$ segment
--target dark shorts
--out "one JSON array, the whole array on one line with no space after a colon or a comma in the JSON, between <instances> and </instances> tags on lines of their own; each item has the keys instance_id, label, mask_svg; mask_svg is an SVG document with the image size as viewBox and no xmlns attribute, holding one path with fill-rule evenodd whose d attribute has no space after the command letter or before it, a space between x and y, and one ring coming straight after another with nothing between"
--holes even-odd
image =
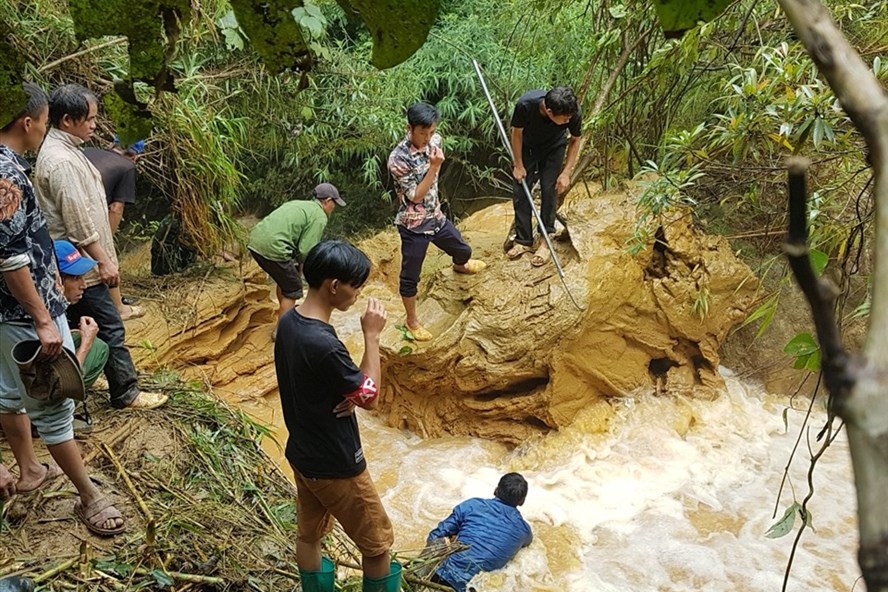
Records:
<instances>
[{"instance_id":1,"label":"dark shorts","mask_svg":"<svg viewBox=\"0 0 888 592\"><path fill-rule=\"evenodd\" d=\"M316 543L332 530L334 517L339 521L345 532L364 556L373 557L387 553L393 544L394 538L392 525L367 469L355 477L335 479L322 479L306 478L293 466L298 495L297 512L298 540L309 543Z\"/></svg>"},{"instance_id":2,"label":"dark shorts","mask_svg":"<svg viewBox=\"0 0 888 592\"><path fill-rule=\"evenodd\" d=\"M303 289L300 270L298 262L294 260L290 260L282 262L270 260L249 249L250 253L259 266L270 276L280 289L284 296L295 300L303 297Z\"/></svg>"}]
</instances>

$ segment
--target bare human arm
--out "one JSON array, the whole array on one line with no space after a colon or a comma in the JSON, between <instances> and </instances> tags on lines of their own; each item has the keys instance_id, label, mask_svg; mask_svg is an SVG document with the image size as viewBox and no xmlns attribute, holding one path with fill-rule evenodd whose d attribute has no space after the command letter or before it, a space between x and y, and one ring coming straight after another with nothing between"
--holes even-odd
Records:
<instances>
[{"instance_id":1,"label":"bare human arm","mask_svg":"<svg viewBox=\"0 0 888 592\"><path fill-rule=\"evenodd\" d=\"M109 223L112 233L112 234L116 233L120 223L122 220L125 207L125 203L115 201L108 206L109 214Z\"/></svg>"},{"instance_id":2,"label":"bare human arm","mask_svg":"<svg viewBox=\"0 0 888 592\"><path fill-rule=\"evenodd\" d=\"M117 266L97 240L81 247L92 258L97 261L99 274L102 281L110 287L116 287L119 283L119 271Z\"/></svg>"},{"instance_id":3,"label":"bare human arm","mask_svg":"<svg viewBox=\"0 0 888 592\"><path fill-rule=\"evenodd\" d=\"M576 165L582 141L581 136L571 136L568 147L566 161L563 168L556 181L555 189L557 194L560 194L567 190L570 184L570 178Z\"/></svg>"},{"instance_id":4,"label":"bare human arm","mask_svg":"<svg viewBox=\"0 0 888 592\"><path fill-rule=\"evenodd\" d=\"M82 368L85 363L87 357L97 335L98 329L98 325L92 317L85 316L80 319L79 327L81 338L81 342L75 353L76 357Z\"/></svg>"},{"instance_id":5,"label":"bare human arm","mask_svg":"<svg viewBox=\"0 0 888 592\"><path fill-rule=\"evenodd\" d=\"M523 147L523 128L512 127L511 132L511 146L513 154L514 163L513 168L513 176L516 181L520 182L526 178L526 170L523 164L523 157L522 153Z\"/></svg>"},{"instance_id":6,"label":"bare human arm","mask_svg":"<svg viewBox=\"0 0 888 592\"><path fill-rule=\"evenodd\" d=\"M57 327L38 292L28 266L24 266L11 271L3 271L3 277L12 295L22 306L34 322L39 340L41 344L41 356L52 359L61 353L62 337Z\"/></svg>"},{"instance_id":7,"label":"bare human arm","mask_svg":"<svg viewBox=\"0 0 888 592\"><path fill-rule=\"evenodd\" d=\"M387 314L383 304L375 298L369 298L367 308L361 318L362 329L364 336L364 353L360 366L360 370L375 383L377 390L381 382L381 368L379 342L380 335L387 321ZM337 417L342 417L353 413L356 403L351 399L347 399L336 406L333 410ZM375 407L377 399L374 397L369 403L360 407L367 409L371 409Z\"/></svg>"}]
</instances>

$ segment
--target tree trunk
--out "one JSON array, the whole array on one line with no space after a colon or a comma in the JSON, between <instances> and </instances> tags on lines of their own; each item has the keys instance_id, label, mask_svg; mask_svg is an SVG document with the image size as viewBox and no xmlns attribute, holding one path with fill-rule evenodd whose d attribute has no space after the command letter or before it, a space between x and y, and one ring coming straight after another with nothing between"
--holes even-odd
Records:
<instances>
[{"instance_id":1,"label":"tree trunk","mask_svg":"<svg viewBox=\"0 0 888 592\"><path fill-rule=\"evenodd\" d=\"M816 0L777 0L822 74L826 78L844 109L866 141L874 174L874 197L876 208L873 286L870 327L862 358L854 359L844 354L837 332L829 328L832 308L823 306L824 282L812 277L797 277L810 302L824 358L823 371L833 402L833 409L846 423L857 493L860 538L859 561L868 592L888 592L888 444L888 98L883 88L860 57L843 36L822 4ZM787 251L791 258L807 257L807 250L794 243L791 228Z\"/></svg>"}]
</instances>

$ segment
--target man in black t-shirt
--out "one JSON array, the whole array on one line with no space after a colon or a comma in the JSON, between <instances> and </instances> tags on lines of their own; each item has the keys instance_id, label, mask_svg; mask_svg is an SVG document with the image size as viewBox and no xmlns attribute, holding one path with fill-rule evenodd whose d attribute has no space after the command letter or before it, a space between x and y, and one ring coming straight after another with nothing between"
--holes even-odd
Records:
<instances>
[{"instance_id":1,"label":"man in black t-shirt","mask_svg":"<svg viewBox=\"0 0 888 592\"><path fill-rule=\"evenodd\" d=\"M533 238L532 209L521 183L524 179L530 190L539 179L541 191L541 206L540 213L546 232L552 235L555 231L557 196L568 188L572 171L576 164L580 146L581 124L581 115L577 100L569 87L556 87L549 91L531 90L524 94L516 104L511 121L511 142L514 159L513 177L514 181L513 205L515 214L515 243L507 253L508 258L515 259L532 250ZM532 265L539 266L548 261L549 252L543 244L532 260ZM565 129L570 132L570 143L565 136ZM566 149L567 158L562 169Z\"/></svg>"},{"instance_id":2,"label":"man in black t-shirt","mask_svg":"<svg viewBox=\"0 0 888 592\"><path fill-rule=\"evenodd\" d=\"M321 538L332 529L334 516L361 552L365 591L382 592L399 589L400 566L390 560L389 551L393 542L392 526L367 469L354 408L375 406L380 378L379 336L386 323L386 311L378 300L371 298L360 320L364 336L364 355L359 368L330 324L332 310L346 311L355 303L370 273L370 262L366 255L348 242L324 241L310 249L302 265L308 291L302 304L286 312L279 320L274 352L275 366L284 417L289 433L285 454L293 469L298 493L297 514L297 560L303 585L311 581L313 590L333 591L332 563L321 555Z\"/></svg>"},{"instance_id":3,"label":"man in black t-shirt","mask_svg":"<svg viewBox=\"0 0 888 592\"><path fill-rule=\"evenodd\" d=\"M86 148L82 151L87 158L100 173L105 190L109 211L109 222L113 233L116 233L123 216L125 206L134 204L136 196L136 163L144 150L145 140L140 140L124 148L116 142L109 145L107 149L93 148Z\"/></svg>"},{"instance_id":4,"label":"man in black t-shirt","mask_svg":"<svg viewBox=\"0 0 888 592\"><path fill-rule=\"evenodd\" d=\"M115 141L105 149L95 148L84 148L83 153L100 174L105 191L108 206L109 222L112 233L116 234L124 213L125 206L134 204L136 196L136 163L144 150L145 143L142 139L124 148L118 142L115 135ZM110 289L111 294L122 320L138 318L145 314L142 308L131 304L129 300L124 304L119 285Z\"/></svg>"}]
</instances>

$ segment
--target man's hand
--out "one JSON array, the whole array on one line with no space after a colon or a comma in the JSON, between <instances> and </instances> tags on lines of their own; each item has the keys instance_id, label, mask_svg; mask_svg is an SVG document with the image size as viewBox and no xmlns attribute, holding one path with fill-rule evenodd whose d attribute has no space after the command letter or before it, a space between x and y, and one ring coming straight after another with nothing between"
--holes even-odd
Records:
<instances>
[{"instance_id":1,"label":"man's hand","mask_svg":"<svg viewBox=\"0 0 888 592\"><path fill-rule=\"evenodd\" d=\"M430 166L434 168L440 168L445 159L444 150L438 146L434 145L430 147L429 152Z\"/></svg>"},{"instance_id":2,"label":"man's hand","mask_svg":"<svg viewBox=\"0 0 888 592\"><path fill-rule=\"evenodd\" d=\"M111 287L116 287L119 283L119 271L117 266L109 259L98 263L98 270L101 281Z\"/></svg>"},{"instance_id":3,"label":"man's hand","mask_svg":"<svg viewBox=\"0 0 888 592\"><path fill-rule=\"evenodd\" d=\"M570 175L563 171L558 177L556 181L555 186L556 194L561 194L567 190L570 184Z\"/></svg>"},{"instance_id":4,"label":"man's hand","mask_svg":"<svg viewBox=\"0 0 888 592\"><path fill-rule=\"evenodd\" d=\"M93 343L97 335L99 329L97 324L92 317L85 316L80 318L79 327L81 335L81 347L85 346L88 347Z\"/></svg>"},{"instance_id":5,"label":"man's hand","mask_svg":"<svg viewBox=\"0 0 888 592\"><path fill-rule=\"evenodd\" d=\"M7 500L16 493L15 480L9 472L6 466L0 463L0 500Z\"/></svg>"},{"instance_id":6,"label":"man's hand","mask_svg":"<svg viewBox=\"0 0 888 592\"><path fill-rule=\"evenodd\" d=\"M513 176L515 180L519 182L519 183L525 179L527 174L525 167L521 164L515 164L513 168Z\"/></svg>"},{"instance_id":7,"label":"man's hand","mask_svg":"<svg viewBox=\"0 0 888 592\"><path fill-rule=\"evenodd\" d=\"M36 329L37 335L41 345L40 359L54 359L61 353L62 343L62 337L55 323L51 320L44 323L36 323Z\"/></svg>"},{"instance_id":8,"label":"man's hand","mask_svg":"<svg viewBox=\"0 0 888 592\"><path fill-rule=\"evenodd\" d=\"M345 417L354 413L356 406L354 403L348 400L344 400L333 409L334 414L338 418Z\"/></svg>"},{"instance_id":9,"label":"man's hand","mask_svg":"<svg viewBox=\"0 0 888 592\"><path fill-rule=\"evenodd\" d=\"M382 331L386 323L387 318L387 314L383 305L377 298L369 298L366 311L361 315L361 324L363 333L369 337L378 337Z\"/></svg>"}]
</instances>

